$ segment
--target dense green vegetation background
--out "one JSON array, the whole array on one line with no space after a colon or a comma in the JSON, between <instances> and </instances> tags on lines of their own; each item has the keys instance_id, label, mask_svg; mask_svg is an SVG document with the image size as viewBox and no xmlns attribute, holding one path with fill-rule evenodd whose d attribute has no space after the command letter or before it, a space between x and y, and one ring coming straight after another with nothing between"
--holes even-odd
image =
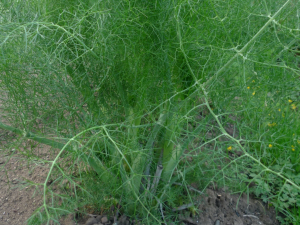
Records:
<instances>
[{"instance_id":1,"label":"dense green vegetation background","mask_svg":"<svg viewBox=\"0 0 300 225\"><path fill-rule=\"evenodd\" d=\"M50 164L48 177L43 184L30 184L43 188L44 204L34 212L28 223L33 224L55 221L61 216L88 205L97 208L122 203L124 212L133 217L146 218L146 223L159 223L174 217L171 209L194 201L191 194L178 198L179 194L193 181L203 190L210 184L229 187L232 191L254 193L282 213L279 219L284 223L300 223L299 174L300 131L299 114L299 26L300 2L295 0L203 1L186 0L146 1L141 0L81 1L33 0L29 1L3 0L0 4L0 94L5 112L0 118L9 121L10 125L0 122L0 127L20 134L21 140L32 139L52 146L56 155L53 161L45 161L29 151L22 152L30 160ZM249 182L256 182L255 189L248 186Z\"/></svg>"}]
</instances>

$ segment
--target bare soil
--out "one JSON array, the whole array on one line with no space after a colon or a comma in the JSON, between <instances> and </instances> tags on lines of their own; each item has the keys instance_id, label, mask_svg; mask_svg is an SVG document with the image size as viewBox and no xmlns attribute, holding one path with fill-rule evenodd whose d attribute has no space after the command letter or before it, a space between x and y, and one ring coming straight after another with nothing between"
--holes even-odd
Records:
<instances>
[{"instance_id":1,"label":"bare soil","mask_svg":"<svg viewBox=\"0 0 300 225\"><path fill-rule=\"evenodd\" d=\"M41 205L42 201L40 190L38 190L33 186L25 185L24 181L29 180L36 183L42 183L44 180L47 173L47 166L33 162L28 162L18 149L13 149L8 151L5 147L8 143L0 145L0 218L0 225L20 225L25 223L25 222L31 215L37 207ZM49 149L49 146L41 146L35 149L37 153L46 157ZM0 137L6 136L9 140L12 137L8 137L6 131L0 130ZM25 148L20 147L20 151Z\"/></svg>"}]
</instances>

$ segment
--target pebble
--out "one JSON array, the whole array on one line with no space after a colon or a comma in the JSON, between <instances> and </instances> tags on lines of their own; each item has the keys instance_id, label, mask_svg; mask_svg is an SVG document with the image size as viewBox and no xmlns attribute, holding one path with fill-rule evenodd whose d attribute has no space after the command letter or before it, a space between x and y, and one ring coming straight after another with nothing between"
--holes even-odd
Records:
<instances>
[{"instance_id":1,"label":"pebble","mask_svg":"<svg viewBox=\"0 0 300 225\"><path fill-rule=\"evenodd\" d=\"M14 178L12 181L13 184L17 184L18 183L17 179Z\"/></svg>"},{"instance_id":2,"label":"pebble","mask_svg":"<svg viewBox=\"0 0 300 225\"><path fill-rule=\"evenodd\" d=\"M102 216L98 215L96 218L97 221L100 222L101 222L101 220Z\"/></svg>"},{"instance_id":3,"label":"pebble","mask_svg":"<svg viewBox=\"0 0 300 225\"><path fill-rule=\"evenodd\" d=\"M220 221L218 220L216 220L215 225L220 225Z\"/></svg>"},{"instance_id":4,"label":"pebble","mask_svg":"<svg viewBox=\"0 0 300 225\"><path fill-rule=\"evenodd\" d=\"M107 223L108 221L108 219L105 215L101 220L102 223Z\"/></svg>"},{"instance_id":5,"label":"pebble","mask_svg":"<svg viewBox=\"0 0 300 225\"><path fill-rule=\"evenodd\" d=\"M125 225L129 224L129 221L127 221L127 217L124 215L123 215L119 218L118 223L120 225Z\"/></svg>"},{"instance_id":6,"label":"pebble","mask_svg":"<svg viewBox=\"0 0 300 225\"><path fill-rule=\"evenodd\" d=\"M94 225L98 223L97 219L95 218L90 218L86 221L85 225Z\"/></svg>"}]
</instances>

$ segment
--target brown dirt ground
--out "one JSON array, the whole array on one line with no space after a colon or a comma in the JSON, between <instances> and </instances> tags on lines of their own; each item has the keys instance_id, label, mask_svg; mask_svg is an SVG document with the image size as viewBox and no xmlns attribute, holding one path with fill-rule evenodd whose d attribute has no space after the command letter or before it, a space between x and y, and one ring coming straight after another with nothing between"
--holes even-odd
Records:
<instances>
[{"instance_id":1,"label":"brown dirt ground","mask_svg":"<svg viewBox=\"0 0 300 225\"><path fill-rule=\"evenodd\" d=\"M27 219L33 212L42 202L41 196L38 192L34 187L25 187L23 181L28 180L38 183L42 183L47 173L46 165L40 165L33 162L29 163L24 160L24 156L20 155L18 150L7 152L1 145L0 158L0 224L3 225L12 225L10 224L18 225L24 224ZM43 147L38 149L44 152L45 157L47 157L47 150L50 149L46 146L41 146ZM0 135L4 131L0 130Z\"/></svg>"}]
</instances>

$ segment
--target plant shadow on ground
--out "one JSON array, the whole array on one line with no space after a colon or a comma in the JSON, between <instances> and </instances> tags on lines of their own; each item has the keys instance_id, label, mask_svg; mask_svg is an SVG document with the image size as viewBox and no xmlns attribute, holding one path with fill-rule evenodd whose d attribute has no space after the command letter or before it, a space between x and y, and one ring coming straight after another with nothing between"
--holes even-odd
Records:
<instances>
[{"instance_id":1,"label":"plant shadow on ground","mask_svg":"<svg viewBox=\"0 0 300 225\"><path fill-rule=\"evenodd\" d=\"M213 225L217 224L224 225L231 225L235 224L240 225L259 225L263 224L268 225L277 225L281 224L276 219L276 212L274 208L251 195L244 194L230 194L229 190L208 188L205 194L199 196L194 199L199 203L192 209L181 210L176 213L170 218L167 219L167 224L206 225ZM116 222L120 225L147 224L147 222L143 222L143 220L133 220L121 213L121 207L117 215L115 209L109 212L98 212L90 209L89 214L84 216L76 215L77 219L68 217L66 220L76 221L76 224L81 225L97 225L99 224L112 225ZM107 218L107 222L103 223L102 217Z\"/></svg>"}]
</instances>

